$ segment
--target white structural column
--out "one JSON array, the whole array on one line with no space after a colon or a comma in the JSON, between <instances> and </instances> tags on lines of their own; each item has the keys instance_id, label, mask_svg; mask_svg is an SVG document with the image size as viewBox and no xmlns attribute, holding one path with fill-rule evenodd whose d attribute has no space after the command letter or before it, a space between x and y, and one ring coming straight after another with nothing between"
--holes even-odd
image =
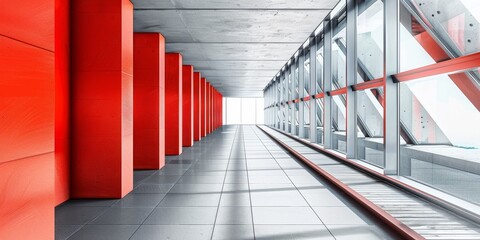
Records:
<instances>
[{"instance_id":1,"label":"white structural column","mask_svg":"<svg viewBox=\"0 0 480 240\"><path fill-rule=\"evenodd\" d=\"M309 94L313 96L314 95L316 94L317 88L316 90L317 72L316 65L317 41L317 37L311 37L310 40L311 45L310 46L310 85ZM316 141L316 101L313 97L309 100L310 104L310 129L309 127L310 132L309 137L310 135L310 141L313 143L317 142Z\"/></svg>"},{"instance_id":2,"label":"white structural column","mask_svg":"<svg viewBox=\"0 0 480 240\"><path fill-rule=\"evenodd\" d=\"M385 78L384 91L385 96L384 113L384 144L385 174L394 175L398 174L399 166L400 127L399 126L399 88L398 84L394 82L392 75L398 73L399 69L399 0L391 0L387 1L384 1L384 17L385 21L384 30L384 74Z\"/></svg>"},{"instance_id":3,"label":"white structural column","mask_svg":"<svg viewBox=\"0 0 480 240\"><path fill-rule=\"evenodd\" d=\"M280 124L279 129L283 131L287 130L286 129L286 124L283 124L286 122L286 118L284 114L285 113L284 104L286 94L284 90L285 78L285 74L283 71L280 76L280 83L279 81L280 87L280 94L279 98L280 108Z\"/></svg>"},{"instance_id":4,"label":"white structural column","mask_svg":"<svg viewBox=\"0 0 480 240\"><path fill-rule=\"evenodd\" d=\"M292 64L289 67L289 74L290 82L291 82L289 86L291 94L290 99L286 100L288 101L292 101L295 97L295 67L297 63L295 60L292 60ZM289 115L290 113L291 121L290 132L292 135L296 135L295 120L295 107L293 102L289 104L290 108Z\"/></svg>"},{"instance_id":5,"label":"white structural column","mask_svg":"<svg viewBox=\"0 0 480 240\"><path fill-rule=\"evenodd\" d=\"M303 49L298 58L298 89L299 95L295 97L302 98L304 97L304 85L305 73L305 66L304 68L305 60L305 49ZM305 102L301 101L297 104L299 105L298 112L298 119L299 123L298 136L301 138L305 138L305 131L304 125L305 121L304 116L304 103Z\"/></svg>"},{"instance_id":6,"label":"white structural column","mask_svg":"<svg viewBox=\"0 0 480 240\"><path fill-rule=\"evenodd\" d=\"M346 99L346 116L347 126L346 138L347 142L346 153L346 158L356 159L357 131L357 104L356 93L350 86L356 84L357 68L357 53L356 49L357 45L356 27L357 9L355 0L347 0L346 33L346 84L347 88Z\"/></svg>"},{"instance_id":7,"label":"white structural column","mask_svg":"<svg viewBox=\"0 0 480 240\"><path fill-rule=\"evenodd\" d=\"M324 86L324 92L326 93L332 90L332 28L332 24L330 19L325 19L324 24L324 32L325 30L324 39ZM324 125L323 129L324 135L324 145L325 149L332 149L332 101L333 101L332 97L325 94L324 99Z\"/></svg>"}]
</instances>

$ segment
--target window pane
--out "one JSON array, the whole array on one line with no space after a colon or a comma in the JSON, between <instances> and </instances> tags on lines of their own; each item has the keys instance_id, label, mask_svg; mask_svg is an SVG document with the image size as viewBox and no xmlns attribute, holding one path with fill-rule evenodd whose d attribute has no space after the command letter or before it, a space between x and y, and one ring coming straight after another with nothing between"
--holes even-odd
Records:
<instances>
[{"instance_id":1,"label":"window pane","mask_svg":"<svg viewBox=\"0 0 480 240\"><path fill-rule=\"evenodd\" d=\"M359 77L357 77L357 83L383 77L383 19L383 3L379 0L367 0L360 3L358 7L357 30L357 46L358 68Z\"/></svg>"},{"instance_id":2,"label":"window pane","mask_svg":"<svg viewBox=\"0 0 480 240\"><path fill-rule=\"evenodd\" d=\"M346 95L346 94L333 96L332 113L332 127L333 125L332 134L333 139L332 144L332 148L341 152L346 153L346 104L345 106L346 100Z\"/></svg>"},{"instance_id":3,"label":"window pane","mask_svg":"<svg viewBox=\"0 0 480 240\"><path fill-rule=\"evenodd\" d=\"M335 28L334 32L336 32L332 40L332 71L333 75L332 84L332 90L342 88L346 86L346 37L345 20L338 24Z\"/></svg>"},{"instance_id":4,"label":"window pane","mask_svg":"<svg viewBox=\"0 0 480 240\"><path fill-rule=\"evenodd\" d=\"M242 110L241 116L242 122L240 123L245 124L254 124L256 123L256 119L255 115L256 113L256 109L255 111L256 105L255 98L242 98L242 106L241 108Z\"/></svg>"},{"instance_id":5,"label":"window pane","mask_svg":"<svg viewBox=\"0 0 480 240\"><path fill-rule=\"evenodd\" d=\"M264 110L263 112L264 106L264 99L262 98L256 98L256 112L257 110L256 117L256 124L263 124L265 123L264 116Z\"/></svg>"},{"instance_id":6,"label":"window pane","mask_svg":"<svg viewBox=\"0 0 480 240\"><path fill-rule=\"evenodd\" d=\"M324 134L323 129L323 120L324 112L323 114L324 104L324 99L322 98L320 99L315 99L316 107L316 133L317 137L316 142L319 144L323 145L324 142L323 139Z\"/></svg>"},{"instance_id":7,"label":"window pane","mask_svg":"<svg viewBox=\"0 0 480 240\"><path fill-rule=\"evenodd\" d=\"M226 124L241 124L241 98L226 98L227 100L227 105L226 107L227 109Z\"/></svg>"},{"instance_id":8,"label":"window pane","mask_svg":"<svg viewBox=\"0 0 480 240\"><path fill-rule=\"evenodd\" d=\"M383 153L384 149L383 138L383 92L382 88L377 88L357 92L358 126L359 132L357 142L357 155L359 159L383 168L385 166Z\"/></svg>"},{"instance_id":9,"label":"window pane","mask_svg":"<svg viewBox=\"0 0 480 240\"><path fill-rule=\"evenodd\" d=\"M478 190L480 186L480 173L478 166L480 159L480 113L477 109L463 93L449 75L441 75L400 83L401 91L400 105L401 109L401 120L408 135L411 139L410 144L402 144L400 154L400 171L402 175L427 184L473 202L480 203L480 194Z\"/></svg>"}]
</instances>

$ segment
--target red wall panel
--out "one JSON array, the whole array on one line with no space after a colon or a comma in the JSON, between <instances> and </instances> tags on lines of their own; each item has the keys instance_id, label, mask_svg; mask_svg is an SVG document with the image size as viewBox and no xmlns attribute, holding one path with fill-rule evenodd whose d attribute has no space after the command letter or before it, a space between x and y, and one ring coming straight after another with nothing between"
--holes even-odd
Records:
<instances>
[{"instance_id":1,"label":"red wall panel","mask_svg":"<svg viewBox=\"0 0 480 240\"><path fill-rule=\"evenodd\" d=\"M134 33L134 71L135 75L134 84L134 158L134 169L161 169L165 164L165 141L164 137L165 123L164 105L165 93L165 39L161 34L155 33Z\"/></svg>"},{"instance_id":2,"label":"red wall panel","mask_svg":"<svg viewBox=\"0 0 480 240\"><path fill-rule=\"evenodd\" d=\"M55 201L54 172L55 158L54 154L55 108L55 92L54 31L54 0L27 0L20 3L12 1L2 2L0 10L0 187L0 236L1 240L32 239L54 239L54 205Z\"/></svg>"},{"instance_id":3,"label":"red wall panel","mask_svg":"<svg viewBox=\"0 0 480 240\"><path fill-rule=\"evenodd\" d=\"M207 135L206 126L206 120L207 114L206 109L206 83L207 83L205 78L201 78L201 95L202 93L201 100L201 136L204 137Z\"/></svg>"},{"instance_id":4,"label":"red wall panel","mask_svg":"<svg viewBox=\"0 0 480 240\"><path fill-rule=\"evenodd\" d=\"M72 80L71 127L71 196L78 198L119 198L124 196L132 190L133 184L133 4L128 0L115 1L111 0L98 1L94 0L71 1L71 76Z\"/></svg>"},{"instance_id":5,"label":"red wall panel","mask_svg":"<svg viewBox=\"0 0 480 240\"><path fill-rule=\"evenodd\" d=\"M182 131L183 135L182 137L183 147L189 147L193 146L193 99L193 89L194 91L193 81L194 73L193 66L188 65L184 65L183 68L182 79L183 77L182 90L183 94L182 95L183 112L182 123L183 127Z\"/></svg>"},{"instance_id":6,"label":"red wall panel","mask_svg":"<svg viewBox=\"0 0 480 240\"><path fill-rule=\"evenodd\" d=\"M202 98L201 89L201 73L195 71L194 76L194 89L193 87L194 93L194 102L193 100L194 106L194 118L193 123L194 141L200 141L201 137L201 96Z\"/></svg>"},{"instance_id":7,"label":"red wall panel","mask_svg":"<svg viewBox=\"0 0 480 240\"><path fill-rule=\"evenodd\" d=\"M168 53L164 56L166 61L165 68L165 116L166 120L165 125L165 151L166 155L180 155L182 152L182 97L181 98L182 90L182 56L178 53Z\"/></svg>"},{"instance_id":8,"label":"red wall panel","mask_svg":"<svg viewBox=\"0 0 480 240\"><path fill-rule=\"evenodd\" d=\"M70 101L69 76L70 71L69 67L70 63L69 46L69 1L59 0L55 0L55 202L57 205L69 199L70 193L70 161L69 157L70 151L70 130L69 126L70 118L69 113L70 109L69 105Z\"/></svg>"},{"instance_id":9,"label":"red wall panel","mask_svg":"<svg viewBox=\"0 0 480 240\"><path fill-rule=\"evenodd\" d=\"M211 127L210 123L211 117L211 86L209 82L207 82L206 85L206 134L210 134L211 132Z\"/></svg>"}]
</instances>

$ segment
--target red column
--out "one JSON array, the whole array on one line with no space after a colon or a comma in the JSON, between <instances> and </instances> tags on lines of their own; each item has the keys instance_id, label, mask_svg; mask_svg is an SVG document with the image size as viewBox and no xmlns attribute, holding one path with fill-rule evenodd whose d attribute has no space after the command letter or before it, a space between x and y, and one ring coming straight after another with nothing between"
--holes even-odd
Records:
<instances>
[{"instance_id":1,"label":"red column","mask_svg":"<svg viewBox=\"0 0 480 240\"><path fill-rule=\"evenodd\" d=\"M207 82L206 85L206 134L210 134L211 130L210 119L211 121L211 86L209 82Z\"/></svg>"},{"instance_id":2,"label":"red column","mask_svg":"<svg viewBox=\"0 0 480 240\"><path fill-rule=\"evenodd\" d=\"M166 155L180 155L182 152L182 99L182 56L178 53L167 53L165 57L166 61L165 68L166 72L165 79L166 80L165 87L165 116L166 120L165 125L165 151Z\"/></svg>"},{"instance_id":3,"label":"red column","mask_svg":"<svg viewBox=\"0 0 480 240\"><path fill-rule=\"evenodd\" d=\"M21 239L54 239L54 139L55 86L54 57L54 1L48 0L29 0L20 2L14 1L3 1L0 8L0 189L0 238L8 240Z\"/></svg>"},{"instance_id":4,"label":"red column","mask_svg":"<svg viewBox=\"0 0 480 240\"><path fill-rule=\"evenodd\" d=\"M201 120L201 136L204 137L207 135L206 122L207 115L207 111L206 98L207 100L206 93L206 85L207 83L205 78L201 78Z\"/></svg>"},{"instance_id":5,"label":"red column","mask_svg":"<svg viewBox=\"0 0 480 240\"><path fill-rule=\"evenodd\" d=\"M210 103L210 132L213 132L214 131L213 126L214 110L213 105L214 107L213 91L214 89L212 85L210 85L210 100L211 98Z\"/></svg>"},{"instance_id":6,"label":"red column","mask_svg":"<svg viewBox=\"0 0 480 240\"><path fill-rule=\"evenodd\" d=\"M155 33L134 33L134 74L135 72L134 84L134 161L133 159L134 169L161 169L165 164L165 94L165 39L161 34Z\"/></svg>"},{"instance_id":7,"label":"red column","mask_svg":"<svg viewBox=\"0 0 480 240\"><path fill-rule=\"evenodd\" d=\"M194 75L194 90L194 118L193 125L194 137L194 141L200 141L201 137L201 96L202 98L201 89L201 75L199 72L195 72Z\"/></svg>"},{"instance_id":8,"label":"red column","mask_svg":"<svg viewBox=\"0 0 480 240\"><path fill-rule=\"evenodd\" d=\"M69 14L70 10L69 1L55 0L55 176L55 204L57 205L69 199L70 195L70 127L70 87L69 85L70 81L69 77L70 73L70 48L69 29L70 25L69 18Z\"/></svg>"},{"instance_id":9,"label":"red column","mask_svg":"<svg viewBox=\"0 0 480 240\"><path fill-rule=\"evenodd\" d=\"M193 146L193 75L194 69L193 71L193 66L187 65L183 65L183 71L182 75L183 79L182 88L183 93L181 97L182 97L183 108L183 115L182 119L183 123L183 127L182 132L183 132L182 141L183 142L182 147L189 147Z\"/></svg>"},{"instance_id":10,"label":"red column","mask_svg":"<svg viewBox=\"0 0 480 240\"><path fill-rule=\"evenodd\" d=\"M124 196L132 190L133 184L133 4L128 0L115 1L111 0L100 1L90 0L72 1L71 47L72 61L72 160L71 165L72 181L71 185L72 197L77 198L119 198Z\"/></svg>"}]
</instances>

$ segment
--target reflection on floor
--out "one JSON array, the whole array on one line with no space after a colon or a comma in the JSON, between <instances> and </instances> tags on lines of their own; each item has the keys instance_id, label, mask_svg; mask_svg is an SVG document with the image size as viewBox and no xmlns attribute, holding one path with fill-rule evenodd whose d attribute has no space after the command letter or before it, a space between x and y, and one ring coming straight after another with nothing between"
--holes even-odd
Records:
<instances>
[{"instance_id":1,"label":"reflection on floor","mask_svg":"<svg viewBox=\"0 0 480 240\"><path fill-rule=\"evenodd\" d=\"M315 177L255 126L242 126L230 125L219 129L191 148L185 148L182 156L168 157L167 167L159 171L135 171L135 190L122 200L71 200L56 208L56 239L180 239L184 240L219 239L351 239L356 240L395 239L375 222L323 182Z\"/></svg>"}]
</instances>

